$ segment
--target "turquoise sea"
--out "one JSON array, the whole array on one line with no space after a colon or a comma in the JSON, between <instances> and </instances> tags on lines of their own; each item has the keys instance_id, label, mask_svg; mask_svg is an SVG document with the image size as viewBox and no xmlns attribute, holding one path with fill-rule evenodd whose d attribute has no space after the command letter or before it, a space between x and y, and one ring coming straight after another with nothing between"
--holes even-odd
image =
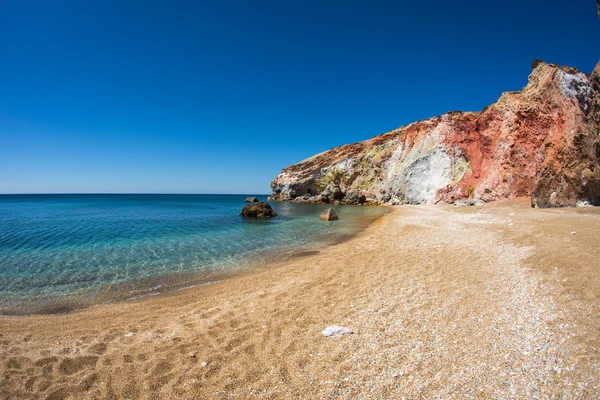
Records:
<instances>
[{"instance_id":1,"label":"turquoise sea","mask_svg":"<svg viewBox=\"0 0 600 400\"><path fill-rule=\"evenodd\" d=\"M329 206L308 204L270 203L279 216L269 220L247 220L238 216L246 196L236 195L99 195L0 195L0 315L64 312L100 303L119 301L214 281L262 262L277 259L338 242L363 229L388 210L382 207L334 206L341 220L329 222L319 221L319 214ZM267 196L258 196L262 201Z\"/></svg>"}]
</instances>

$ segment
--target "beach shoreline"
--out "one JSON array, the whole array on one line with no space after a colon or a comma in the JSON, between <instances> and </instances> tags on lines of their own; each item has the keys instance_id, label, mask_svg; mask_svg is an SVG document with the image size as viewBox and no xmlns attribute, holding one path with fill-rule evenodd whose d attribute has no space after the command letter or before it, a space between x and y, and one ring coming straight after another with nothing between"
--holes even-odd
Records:
<instances>
[{"instance_id":1,"label":"beach shoreline","mask_svg":"<svg viewBox=\"0 0 600 400\"><path fill-rule=\"evenodd\" d=\"M366 229L381 216L360 217L360 225L350 232L336 233L322 240L290 247L265 250L238 260L237 265L224 268L214 267L208 270L190 271L172 276L160 276L149 278L139 279L134 282L124 282L96 290L91 290L78 293L56 295L52 298L28 299L19 304L14 300L11 308L6 306L0 309L0 318L34 315L55 315L66 314L105 304L115 304L138 300L148 297L154 297L196 287L203 286L260 270L274 267L291 258L302 257L311 254L316 254L324 248L342 243L351 239ZM380 206L388 212L393 209L388 206ZM324 224L316 219L315 224Z\"/></svg>"},{"instance_id":2,"label":"beach shoreline","mask_svg":"<svg viewBox=\"0 0 600 400\"><path fill-rule=\"evenodd\" d=\"M207 285L114 304L104 304L64 314L0 318L0 365L3 369L0 393L5 398L168 398L289 398L478 397L555 397L559 392L567 397L589 397L599 393L600 378L596 375L600 334L600 273L593 265L600 255L596 239L600 233L600 213L597 208L545 210L531 209L525 200L491 203L484 207L402 206L381 217L349 240L241 274ZM328 340L319 333L330 324L352 327L354 334Z\"/></svg>"}]
</instances>

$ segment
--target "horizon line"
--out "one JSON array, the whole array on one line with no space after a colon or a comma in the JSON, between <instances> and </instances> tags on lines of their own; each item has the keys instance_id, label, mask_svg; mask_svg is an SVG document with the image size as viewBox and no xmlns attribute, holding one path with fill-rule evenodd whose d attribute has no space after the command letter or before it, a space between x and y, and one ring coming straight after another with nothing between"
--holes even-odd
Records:
<instances>
[{"instance_id":1,"label":"horizon line","mask_svg":"<svg viewBox=\"0 0 600 400\"><path fill-rule=\"evenodd\" d=\"M45 193L39 192L41 193L0 193L0 196L30 195L227 195L236 196L238 195L242 196L247 195L266 196L271 195L266 193L220 193L179 193L171 192L167 193L155 192L86 192L51 192Z\"/></svg>"}]
</instances>

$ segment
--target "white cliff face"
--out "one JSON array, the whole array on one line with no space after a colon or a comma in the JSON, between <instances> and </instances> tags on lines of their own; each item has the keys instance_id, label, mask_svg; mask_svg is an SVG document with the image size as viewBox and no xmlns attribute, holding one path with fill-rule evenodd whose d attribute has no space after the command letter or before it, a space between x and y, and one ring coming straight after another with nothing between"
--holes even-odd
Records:
<instances>
[{"instance_id":1,"label":"white cliff face","mask_svg":"<svg viewBox=\"0 0 600 400\"><path fill-rule=\"evenodd\" d=\"M582 110L586 113L588 112L592 104L594 97L594 91L590 81L584 73L570 74L558 69L557 74L559 75L560 83L559 87L562 95L566 97L571 97L577 100L581 106Z\"/></svg>"},{"instance_id":2,"label":"white cliff face","mask_svg":"<svg viewBox=\"0 0 600 400\"><path fill-rule=\"evenodd\" d=\"M405 194L409 203L427 203L433 200L437 191L451 183L451 168L452 162L450 157L446 151L441 147L437 147L422 158L420 158L411 164L407 169L405 179L404 177L406 187Z\"/></svg>"},{"instance_id":3,"label":"white cliff face","mask_svg":"<svg viewBox=\"0 0 600 400\"><path fill-rule=\"evenodd\" d=\"M413 204L429 203L435 200L436 193L450 184L458 182L469 169L468 163L457 148L452 156L446 149L442 142L450 130L447 119L443 119L440 123L434 126L425 134L419 137L417 141L411 144L399 141L386 166L386 178L381 185L384 192L392 196Z\"/></svg>"}]
</instances>

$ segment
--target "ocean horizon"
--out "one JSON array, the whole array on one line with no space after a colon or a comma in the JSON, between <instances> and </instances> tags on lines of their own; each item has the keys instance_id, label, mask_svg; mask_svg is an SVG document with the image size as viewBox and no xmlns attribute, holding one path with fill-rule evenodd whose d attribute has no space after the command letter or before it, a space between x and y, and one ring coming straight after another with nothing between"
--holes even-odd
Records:
<instances>
[{"instance_id":1,"label":"ocean horizon","mask_svg":"<svg viewBox=\"0 0 600 400\"><path fill-rule=\"evenodd\" d=\"M329 222L319 221L319 213L331 206L270 202L279 217L268 220L252 220L238 217L247 194L143 194L99 193L92 194L0 194L0 315L19 315L35 313L61 313L97 304L126 300L211 282L240 272L254 265L267 263L272 259L335 243L357 233L388 210L382 207L332 206L340 216L340 221ZM254 195L264 201L267 195Z\"/></svg>"}]
</instances>

